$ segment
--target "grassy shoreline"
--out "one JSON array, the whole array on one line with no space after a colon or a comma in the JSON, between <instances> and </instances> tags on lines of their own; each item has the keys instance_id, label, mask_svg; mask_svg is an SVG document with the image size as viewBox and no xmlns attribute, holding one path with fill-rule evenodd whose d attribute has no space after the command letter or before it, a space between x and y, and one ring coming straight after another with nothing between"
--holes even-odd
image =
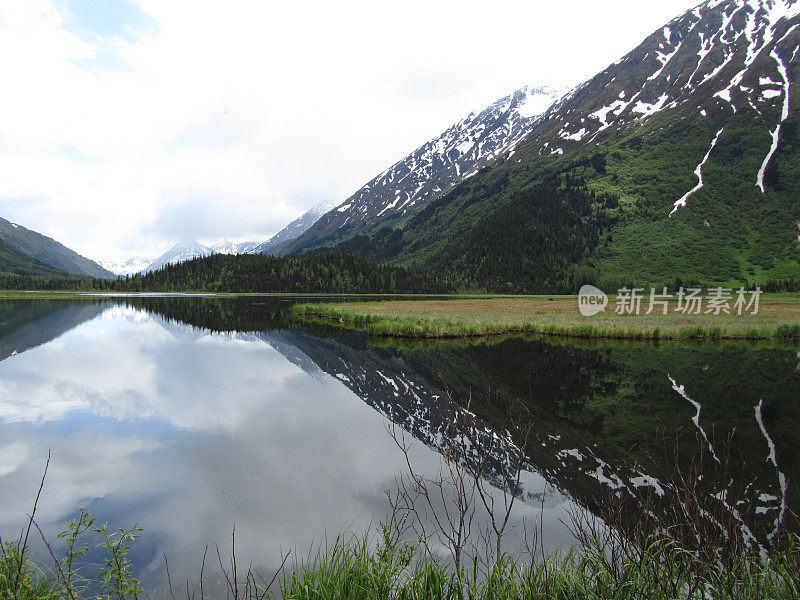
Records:
<instances>
[{"instance_id":1,"label":"grassy shoreline","mask_svg":"<svg viewBox=\"0 0 800 600\"><path fill-rule=\"evenodd\" d=\"M491 337L506 335L540 335L585 339L658 340L800 340L800 294L766 294L762 296L759 314L731 315L682 315L673 312L674 303L667 314L615 315L610 305L605 313L585 318L579 313L576 296L540 296L371 294L288 293L208 293L194 292L168 293L146 292L140 293L57 291L34 291L0 290L0 300L90 300L125 297L228 297L273 296L300 298L340 298L342 302L325 303L317 302L296 304L292 308L293 314L303 320L319 323L331 324L385 338L428 340ZM349 299L377 297L385 300L354 301Z\"/></svg>"},{"instance_id":2,"label":"grassy shoreline","mask_svg":"<svg viewBox=\"0 0 800 600\"><path fill-rule=\"evenodd\" d=\"M760 340L771 339L800 340L800 296L783 294L762 297L759 314L731 315L685 315L674 313L672 304L668 314L617 315L608 311L592 317L584 317L579 312L576 298L564 296L434 300L296 304L292 309L294 315L302 319L338 325L381 337L442 339L521 334L530 334L582 338L652 340Z\"/></svg>"},{"instance_id":3,"label":"grassy shoreline","mask_svg":"<svg viewBox=\"0 0 800 600\"><path fill-rule=\"evenodd\" d=\"M166 599L194 598L199 586L201 598L239 598L243 600L311 600L330 599L353 600L466 600L548 600L552 598L582 600L639 600L643 598L673 598L734 600L764 598L796 598L800 552L800 538L791 537L788 546L764 559L756 551L742 551L725 563L708 559L699 552L683 547L667 536L648 538L646 548L637 551L627 545L630 555L610 559L601 540L590 538L582 549L573 547L568 553L537 553L529 558L507 554L492 564L476 562L458 571L418 547L399 539L377 540L368 536L340 535L331 545L325 544L304 558L280 568L272 579L251 569L237 571L234 553L229 573L220 558L225 582L218 593L203 593L203 574L197 582L179 580L177 597L172 591L172 582L157 595ZM128 553L139 534L124 536L124 547L117 547L118 534L109 534L102 546L115 559L101 566L99 574L85 578L78 569L84 569L82 549L59 560L40 560L9 542L0 556L0 597L12 600L134 600L140 597L151 597L135 577ZM216 571L208 578L224 579Z\"/></svg>"}]
</instances>

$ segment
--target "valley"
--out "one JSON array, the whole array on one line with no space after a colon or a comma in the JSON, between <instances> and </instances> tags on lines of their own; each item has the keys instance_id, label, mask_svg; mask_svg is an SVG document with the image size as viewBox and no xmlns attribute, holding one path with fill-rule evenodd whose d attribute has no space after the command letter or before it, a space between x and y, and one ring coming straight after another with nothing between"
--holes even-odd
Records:
<instances>
[{"instance_id":1,"label":"valley","mask_svg":"<svg viewBox=\"0 0 800 600\"><path fill-rule=\"evenodd\" d=\"M324 3L7 0L0 10L0 72L8 92L0 96L0 164L4 164L0 217L0 600L272 600L505 600L796 599L800 588L800 147L800 0L497 2Z\"/></svg>"}]
</instances>

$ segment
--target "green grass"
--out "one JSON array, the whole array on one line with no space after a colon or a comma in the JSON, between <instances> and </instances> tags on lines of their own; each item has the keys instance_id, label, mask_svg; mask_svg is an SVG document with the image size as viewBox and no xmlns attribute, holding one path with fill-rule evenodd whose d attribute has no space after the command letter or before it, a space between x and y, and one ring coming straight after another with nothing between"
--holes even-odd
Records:
<instances>
[{"instance_id":1,"label":"green grass","mask_svg":"<svg viewBox=\"0 0 800 600\"><path fill-rule=\"evenodd\" d=\"M795 537L792 545L765 560L753 551L724 566L701 561L695 552L679 547L667 539L651 539L643 551L629 558L611 559L595 539L593 551L586 553L551 554L530 562L513 556L505 556L484 572L476 561L459 573L407 543L396 541L389 546L374 543L367 537L342 537L330 546L324 546L302 563L289 570L272 590L267 589L267 581L254 579L249 571L242 584L229 583L226 597L246 600L280 598L287 600L463 600L616 600L685 598L689 600L780 599L795 599L800 591L798 574L800 539ZM0 559L0 598L20 600L123 600L136 597L140 590L137 586L95 593L73 590L69 592L56 576L40 570L28 559L22 567L23 578L18 585L19 555L9 552Z\"/></svg>"},{"instance_id":2,"label":"green grass","mask_svg":"<svg viewBox=\"0 0 800 600\"><path fill-rule=\"evenodd\" d=\"M682 549L665 540L652 540L646 550L635 559L612 561L599 546L589 554L554 554L533 562L507 557L497 562L487 574L481 574L477 563L459 574L431 559L422 559L406 549L370 551L365 542L339 543L327 553L318 555L285 583L281 592L283 598L289 600L346 599L460 600L464 598L479 600L572 600L702 598L717 599L796 598L798 592L796 566L798 547L779 553L775 558L763 561L755 554L744 556L730 570L711 564L688 568L695 557L691 551Z\"/></svg>"},{"instance_id":3,"label":"green grass","mask_svg":"<svg viewBox=\"0 0 800 600\"><path fill-rule=\"evenodd\" d=\"M0 597L4 600L8 599L23 600L59 600L61 597L56 579L47 571L39 569L31 560L22 559L20 551L13 544L7 544L0 556Z\"/></svg>"},{"instance_id":4,"label":"green grass","mask_svg":"<svg viewBox=\"0 0 800 600\"><path fill-rule=\"evenodd\" d=\"M630 513L628 503L611 495L599 503L602 520L579 511L569 515L574 544L567 552L548 551L536 543L521 543L521 551L497 555L479 542L473 547L447 537L454 522L447 521L433 531L423 532L409 525L417 510L393 512L388 524L381 523L376 535L345 533L287 566L285 558L270 580L248 566L254 557L236 557L235 531L230 556L224 561L217 548L219 571L204 559L194 592L189 581L179 580L176 596L164 553L168 587L154 597L253 600L466 600L667 600L675 598L694 600L797 599L800 595L800 536L783 527L768 549L748 544L737 520L723 521L699 489L692 471L686 493L667 500L682 508L668 524L649 511ZM0 600L130 600L149 597L137 578L129 556L142 531L138 526L116 530L101 524L83 508L59 535L58 548L49 543L34 519L39 495L19 541L0 541ZM34 555L28 543L32 525L41 537L50 559ZM217 580L222 587L214 594L203 593L203 576ZM454 561L457 547L463 562ZM536 541L542 530L533 530Z\"/></svg>"},{"instance_id":5,"label":"green grass","mask_svg":"<svg viewBox=\"0 0 800 600\"><path fill-rule=\"evenodd\" d=\"M299 304L293 307L294 314L304 319L322 321L365 331L372 335L409 338L450 338L513 334L539 334L583 338L654 339L702 339L707 340L744 339L800 339L800 295L776 294L762 297L759 314L684 315L671 310L666 314L617 315L613 313L613 301L604 313L590 317L581 316L575 297L518 297L471 299Z\"/></svg>"}]
</instances>

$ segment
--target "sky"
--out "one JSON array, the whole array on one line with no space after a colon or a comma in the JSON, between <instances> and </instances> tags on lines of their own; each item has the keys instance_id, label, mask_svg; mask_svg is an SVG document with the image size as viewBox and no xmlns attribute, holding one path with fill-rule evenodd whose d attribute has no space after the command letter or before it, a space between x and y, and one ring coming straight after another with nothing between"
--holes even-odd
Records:
<instances>
[{"instance_id":1,"label":"sky","mask_svg":"<svg viewBox=\"0 0 800 600\"><path fill-rule=\"evenodd\" d=\"M178 241L263 241L317 203L345 199L371 178L473 110L479 109L525 85L576 85L600 71L638 45L650 33L697 4L699 0L559 0L493 1L446 0L279 2L263 0L0 0L0 216L52 237L91 259L122 261L132 256L154 258Z\"/></svg>"}]
</instances>

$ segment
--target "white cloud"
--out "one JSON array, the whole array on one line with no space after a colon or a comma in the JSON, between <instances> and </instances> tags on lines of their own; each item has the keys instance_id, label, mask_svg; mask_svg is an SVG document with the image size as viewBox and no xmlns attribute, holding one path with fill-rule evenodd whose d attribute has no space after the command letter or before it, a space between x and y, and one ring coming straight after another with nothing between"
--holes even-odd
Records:
<instances>
[{"instance_id":1,"label":"white cloud","mask_svg":"<svg viewBox=\"0 0 800 600\"><path fill-rule=\"evenodd\" d=\"M344 199L368 179L470 111L528 83L579 82L598 71L636 45L646 35L694 3L686 0L646 4L632 0L553 2L341 2L289 3L242 1L212 3L187 0L116 0L97 4L93 10L120 9L79 21L73 0L4 0L0 6L0 79L5 83L1 101L0 162L3 166L0 215L51 236L95 259L117 259L129 254L156 254L181 237L259 239L271 234L312 205L324 200ZM168 214L172 224L158 221Z\"/></svg>"}]
</instances>

